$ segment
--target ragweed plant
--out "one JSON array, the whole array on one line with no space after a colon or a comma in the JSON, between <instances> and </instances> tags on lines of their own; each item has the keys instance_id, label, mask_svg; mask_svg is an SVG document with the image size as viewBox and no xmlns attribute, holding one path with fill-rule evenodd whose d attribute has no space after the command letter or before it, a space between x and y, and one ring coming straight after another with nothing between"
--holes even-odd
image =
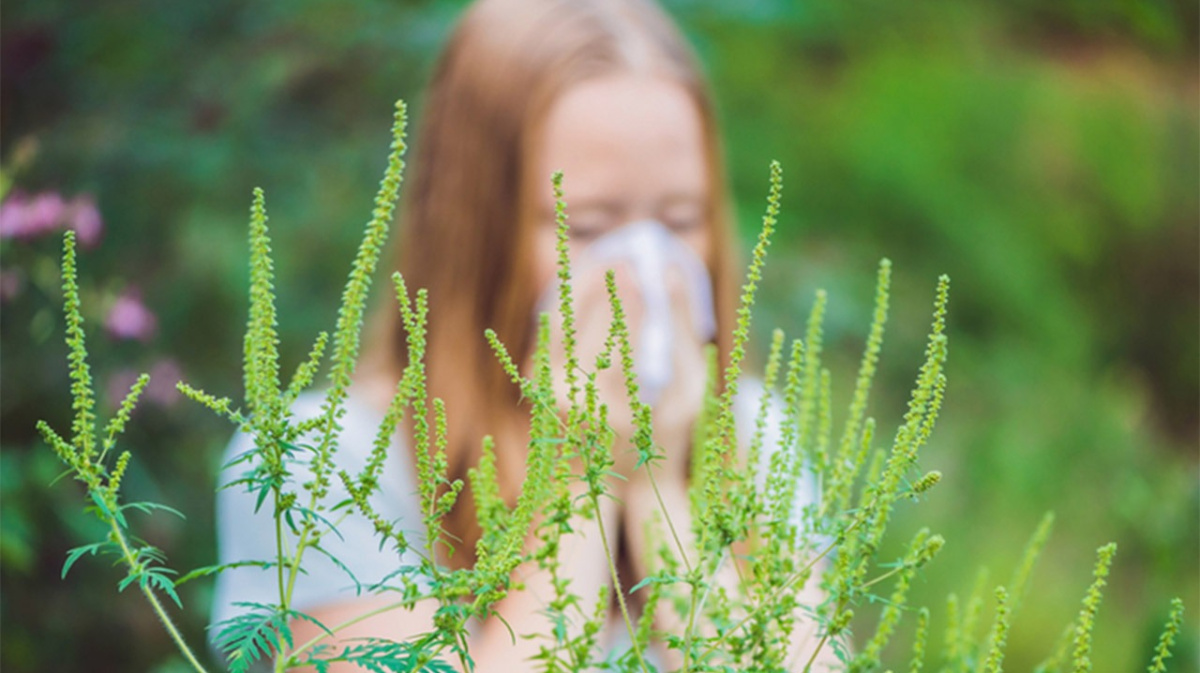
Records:
<instances>
[{"instance_id":1,"label":"ragweed plant","mask_svg":"<svg viewBox=\"0 0 1200 673\"><path fill-rule=\"evenodd\" d=\"M110 458L117 440L124 430L138 398L148 383L149 377L144 374L139 377L106 427L98 451L94 391L87 354L77 279L75 232L69 231L65 233L62 269L65 320L74 414L71 439L67 441L42 420L36 425L47 443L68 467L68 473L85 485L89 502L87 507L107 528L105 539L69 550L61 575L65 578L73 564L85 555L107 555L116 557L126 573L118 585L119 591L135 584L143 594L181 652L192 666L201 670L200 664L169 616L161 597L167 598L180 607L174 576L177 572L165 566L166 559L162 551L132 535L125 513L134 510L145 512L164 510L183 516L167 506L148 502L122 502L120 496L121 482L131 459L130 451L122 451L115 461Z\"/></svg>"},{"instance_id":2,"label":"ragweed plant","mask_svg":"<svg viewBox=\"0 0 1200 673\"><path fill-rule=\"evenodd\" d=\"M947 389L949 278L937 280L930 333L906 412L887 442L883 424L867 414L890 304L891 262L878 265L873 316L846 413L840 418L833 407L834 375L822 362L827 294L818 292L801 338L774 331L753 419L735 417L754 302L782 199L782 168L772 163L766 212L742 290L726 366L710 346L705 398L694 431L688 519L666 507L652 468L665 457L655 438L652 407L640 401L628 321L613 272L605 277L612 317L601 352L589 363L579 356L562 174L555 176L559 304L566 397L556 394L549 315L541 318L531 369L523 371L494 332L482 334L530 409L525 481L514 503L500 496L494 440L484 437L479 463L467 473L481 531L472 568L445 568L440 551L456 542L441 526L465 485L448 477L445 403L429 395L425 362L429 298L396 273L391 280L407 336L405 366L363 466L355 474L339 466L338 450L371 279L390 225L403 169L406 108L398 102L388 163L331 332L321 333L285 387L281 375L273 267L265 195L256 189L250 211L250 311L242 355L245 396L240 405L181 383L182 392L233 423L254 445L227 466L242 472L224 488L246 489L273 518L275 557L204 567L177 578L161 551L136 538L125 513L171 508L151 503L122 501L120 487L134 454L116 446L148 377L140 377L103 431L99 432L81 315L73 232L65 237L62 273L74 418L69 441L41 422L38 430L87 492L88 507L107 527L105 539L69 551L63 575L83 556L112 555L125 570L118 589L137 585L193 669L205 670L168 615L180 584L250 564L270 570L277 594L272 602L239 604L243 613L213 626L215 645L235 673L260 665L327 671L335 662L373 671L475 671L468 626L472 619L501 618L499 602L519 585L517 568L534 566L550 577L551 594L544 597L550 632L518 636L539 638L539 651L527 667L551 672L662 670L661 649L679 671L880 671L893 651L907 670L1003 671L1005 643L1053 520L1048 515L1033 535L1008 585L995 588L991 628L980 634L989 584L984 570L965 604L951 593L942 637L930 626L937 614L908 602L909 586L946 543L940 535L922 528L899 559L878 558L894 510L922 498L943 476L921 466L920 452L931 438ZM351 516L367 520L384 546L419 559L373 584L364 584L333 557L361 593L388 596L383 606L336 624L324 624L294 608L295 584L313 554L332 557L325 544ZM617 567L617 536L597 513L603 500L613 496L614 413L599 390L598 375L619 367L634 428L631 442L661 510L646 526L646 577L621 577ZM1091 637L1116 545L1103 546L1079 616L1039 671L1090 671ZM416 521L391 521L374 506L392 438L403 428L409 432L418 478ZM605 552L610 585L594 596L575 593L560 563L564 537L593 525ZM427 600L437 604L428 628L399 641L374 638L340 642L339 632L386 611L410 609ZM292 406L326 365L329 372L320 413L312 419L293 417ZM1182 602L1175 602L1148 670L1163 672L1182 619ZM614 596L629 644L626 651L607 652L603 632ZM904 619L916 621L912 644L890 646ZM291 626L311 621L319 635L300 642ZM738 423L750 420L748 441L739 440ZM348 497L331 498L335 478Z\"/></svg>"}]
</instances>

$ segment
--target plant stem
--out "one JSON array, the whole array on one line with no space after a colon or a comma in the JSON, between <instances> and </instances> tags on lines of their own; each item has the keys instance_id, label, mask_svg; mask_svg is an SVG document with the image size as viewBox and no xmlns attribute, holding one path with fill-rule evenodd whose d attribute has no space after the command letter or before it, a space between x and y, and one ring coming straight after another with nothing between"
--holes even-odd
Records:
<instances>
[{"instance_id":1,"label":"plant stem","mask_svg":"<svg viewBox=\"0 0 1200 673\"><path fill-rule=\"evenodd\" d=\"M823 551L813 558L802 568L791 576L780 588L780 592L788 588L808 571L819 561L837 547L840 539L860 525L864 519L860 518L845 531L839 538L830 543ZM737 631L751 620L762 609L771 603L773 599L777 598L782 593L777 593L772 596L765 597L762 604L758 606L749 614L730 629L726 631L707 647L702 656L706 656L722 643L727 636Z\"/></svg>"},{"instance_id":2,"label":"plant stem","mask_svg":"<svg viewBox=\"0 0 1200 673\"><path fill-rule=\"evenodd\" d=\"M630 618L623 590L620 583L613 555L607 537L598 497L594 493L591 498L593 506L596 512L596 518L607 562L620 609L631 640L631 645L643 673L649 673L648 669L637 641L637 635Z\"/></svg>"},{"instance_id":3,"label":"plant stem","mask_svg":"<svg viewBox=\"0 0 1200 673\"><path fill-rule=\"evenodd\" d=\"M896 574L908 566L902 562L901 565L863 584L859 588L860 590L867 588L892 576Z\"/></svg>"},{"instance_id":4,"label":"plant stem","mask_svg":"<svg viewBox=\"0 0 1200 673\"><path fill-rule=\"evenodd\" d=\"M285 586L284 577L282 522L280 509L281 501L279 487L272 487L274 503L274 524L277 555L276 556L276 568L280 605L285 611L288 606L288 592ZM290 660L290 653L288 657L275 657L274 668L277 673L282 673L286 668L285 662Z\"/></svg>"},{"instance_id":5,"label":"plant stem","mask_svg":"<svg viewBox=\"0 0 1200 673\"><path fill-rule=\"evenodd\" d=\"M691 655L692 635L694 630L695 616L697 612L697 605L698 601L697 592L697 588L693 580L688 613L688 621L684 635L683 654L684 658L682 670L685 672L689 670L691 659Z\"/></svg>"},{"instance_id":6,"label":"plant stem","mask_svg":"<svg viewBox=\"0 0 1200 673\"><path fill-rule=\"evenodd\" d=\"M282 607L286 610L288 606L284 578L283 556L282 525L280 508L281 504L280 490L276 487L273 487L274 503L274 517L277 559L276 565L279 596Z\"/></svg>"},{"instance_id":7,"label":"plant stem","mask_svg":"<svg viewBox=\"0 0 1200 673\"><path fill-rule=\"evenodd\" d=\"M688 671L690 663L691 645L695 628L695 617L702 610L711 589L712 584L716 579L725 560L727 550L722 550L722 554L712 572L712 580L706 584L703 595L697 599L696 586L693 582L689 606L688 621L684 636L684 660L683 671ZM699 658L703 659L708 655L712 648L708 648Z\"/></svg>"},{"instance_id":8,"label":"plant stem","mask_svg":"<svg viewBox=\"0 0 1200 673\"><path fill-rule=\"evenodd\" d=\"M138 582L142 591L180 651L194 669L200 673L206 673L206 671L189 648L148 583ZM114 536L122 551L123 559L132 571L140 566L128 544L126 538L114 519L110 518L109 523Z\"/></svg>"},{"instance_id":9,"label":"plant stem","mask_svg":"<svg viewBox=\"0 0 1200 673\"><path fill-rule=\"evenodd\" d=\"M809 672L819 653L829 638L829 634L827 631L818 643L803 669L804 673L808 673Z\"/></svg>"},{"instance_id":10,"label":"plant stem","mask_svg":"<svg viewBox=\"0 0 1200 673\"><path fill-rule=\"evenodd\" d=\"M673 539L676 545L686 570L690 573L692 569L686 551L678 534L673 521L664 502L649 462L645 463L645 471L647 475L658 505L663 515Z\"/></svg>"},{"instance_id":11,"label":"plant stem","mask_svg":"<svg viewBox=\"0 0 1200 673\"><path fill-rule=\"evenodd\" d=\"M341 630L368 619L383 613L406 605L408 601L398 601L364 613L345 621L330 628L328 633L324 632L320 633L290 652L288 658L288 662L292 664L291 659L328 637L330 633L336 633Z\"/></svg>"}]
</instances>

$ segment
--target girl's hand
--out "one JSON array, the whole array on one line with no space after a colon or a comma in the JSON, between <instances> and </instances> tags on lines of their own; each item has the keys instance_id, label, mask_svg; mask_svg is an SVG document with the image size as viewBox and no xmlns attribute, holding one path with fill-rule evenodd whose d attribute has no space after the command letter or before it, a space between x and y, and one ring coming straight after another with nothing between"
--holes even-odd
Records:
<instances>
[{"instance_id":1,"label":"girl's hand","mask_svg":"<svg viewBox=\"0 0 1200 673\"><path fill-rule=\"evenodd\" d=\"M672 364L670 381L657 400L652 413L654 438L657 449L664 457L662 472L665 477L686 482L694 427L703 405L707 376L703 342L691 310L692 302L685 282L678 273L668 273L667 279L671 310L673 344L671 351Z\"/></svg>"},{"instance_id":2,"label":"girl's hand","mask_svg":"<svg viewBox=\"0 0 1200 673\"><path fill-rule=\"evenodd\" d=\"M629 475L637 459L631 443L634 432L633 418L627 394L618 350L604 354L609 362L608 368L597 371L596 364L606 345L613 318L603 269L592 266L578 268L572 283L575 312L575 350L578 366L574 373L578 388L576 402L582 406L586 404L586 382L589 373L596 372L597 404L607 406L607 423L615 435L613 450L614 469L618 474ZM568 367L566 349L563 343L563 322L555 301L550 311L551 332L549 354L558 409L564 413L571 405L567 376ZM615 269L618 291L626 317L626 324L634 344L642 321L643 306L628 269L622 266Z\"/></svg>"},{"instance_id":3,"label":"girl's hand","mask_svg":"<svg viewBox=\"0 0 1200 673\"><path fill-rule=\"evenodd\" d=\"M704 346L691 313L691 299L681 275L669 273L667 278L671 312L671 379L657 397L652 411L655 451L665 456L667 469L673 477L686 478L692 428L702 406L705 381ZM586 372L595 372L596 361L606 343L613 317L603 271L593 266L580 267L573 286L576 310L576 351L580 369L575 372L580 389L578 402L583 405ZM635 429L617 345L607 355L611 366L596 373L598 403L607 405L607 422L616 435L613 450L614 470L630 478L638 454L632 444ZM637 352L646 308L630 268L620 264L615 270L617 291L624 311L635 363L646 354ZM551 317L552 330L550 356L559 408L565 410L570 405L561 319L556 310Z\"/></svg>"}]
</instances>

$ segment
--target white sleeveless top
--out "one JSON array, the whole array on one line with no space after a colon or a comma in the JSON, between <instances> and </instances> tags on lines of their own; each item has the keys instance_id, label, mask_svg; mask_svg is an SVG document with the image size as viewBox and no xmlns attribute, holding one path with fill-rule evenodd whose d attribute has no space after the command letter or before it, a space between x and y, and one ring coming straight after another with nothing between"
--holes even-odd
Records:
<instances>
[{"instance_id":1,"label":"white sleeveless top","mask_svg":"<svg viewBox=\"0 0 1200 673\"><path fill-rule=\"evenodd\" d=\"M264 502L258 512L254 511L257 495L241 485L217 491L216 518L219 564L247 561L274 561L277 555L271 502ZM419 562L415 553L397 554L387 543L382 547L373 526L355 510L337 525L338 535L331 532L324 535L321 544L326 551L340 559L363 587L378 583L404 565L415 566ZM379 515L403 528L412 547L424 548L424 534L413 466L399 437L395 437L380 476L380 487L371 500ZM343 468L353 476L366 465L383 414L352 395L347 399L345 416L339 421L343 428L335 461L336 467L327 501L335 504L349 497L335 471ZM237 602L278 603L277 569L242 565L219 574L216 581L210 623L215 624L249 610ZM354 580L324 554L308 548L302 563L304 571L296 578L291 607L301 612L354 599L357 595ZM757 379L742 378L734 405L740 446L749 445L763 387ZM781 401L775 398L769 411L762 455L756 478L761 488L765 480L773 450L778 447L783 411ZM312 391L302 394L292 408L296 420L317 417L324 398L324 391ZM802 508L817 501L815 484L807 477L798 487L794 516L798 518ZM226 449L223 464L254 448L251 436L238 432ZM306 493L298 486L310 478L306 455L293 466L292 485L302 501ZM219 478L219 486L235 480L249 469L247 463L225 468Z\"/></svg>"},{"instance_id":2,"label":"white sleeveless top","mask_svg":"<svg viewBox=\"0 0 1200 673\"><path fill-rule=\"evenodd\" d=\"M303 571L295 580L291 608L302 611L355 598L356 594L355 578L363 587L378 583L404 565L417 565L418 559L414 553L397 554L389 543L382 546L372 524L355 509L337 524L337 533L328 532L321 538L321 547L345 564L354 579L318 550L306 549L302 562ZM274 561L276 557L275 525L271 501L265 501L255 513L257 494L240 485L219 490L216 499L216 521L219 564L247 561ZM425 545L415 478L409 458L396 437L380 474L380 487L370 501L380 515L404 529L410 543L419 549ZM329 492L325 503L335 504L350 497L335 472L342 469L355 476L366 464L383 414L352 396L347 399ZM248 610L237 602L279 603L277 569L243 566L222 572L216 580L210 624L220 622ZM311 391L301 395L292 408L296 420L320 416L325 391ZM299 486L312 477L307 462L311 454L305 453L292 466L291 486L303 504L308 493ZM236 433L225 452L223 465L253 448L253 438L244 432ZM220 487L235 480L251 468L247 463L225 468L218 478ZM285 536L295 542L284 523Z\"/></svg>"}]
</instances>

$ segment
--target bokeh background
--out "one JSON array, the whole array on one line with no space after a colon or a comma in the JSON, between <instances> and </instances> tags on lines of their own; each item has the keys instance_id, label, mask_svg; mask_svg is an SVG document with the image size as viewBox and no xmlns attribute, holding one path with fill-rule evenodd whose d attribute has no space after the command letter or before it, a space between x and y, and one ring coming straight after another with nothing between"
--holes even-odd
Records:
<instances>
[{"instance_id":1,"label":"bokeh background","mask_svg":"<svg viewBox=\"0 0 1200 673\"><path fill-rule=\"evenodd\" d=\"M1095 548L1111 540L1121 546L1096 630L1097 671L1130 671L1145 666L1172 596L1184 598L1189 618L1172 670L1196 670L1200 517L1198 490L1200 281L1197 4L1164 0L964 0L957 2L857 0L668 1L695 44L717 90L743 240L757 232L770 158L782 160L786 175L784 214L756 319L761 343L776 325L798 335L817 287L830 291L829 339L837 400L845 400L869 321L875 266L884 255L894 261L893 311L871 412L892 432L919 361L937 274L953 278L949 398L923 465L947 476L924 503L903 507L889 555L921 524L943 533L949 544L915 587L914 603L931 606L934 632L944 627L946 593L968 594L981 565L990 568L990 584L1005 582L1043 511L1056 511L1057 525L1009 639L1008 669L1026 671L1047 656L1089 584ZM109 412L137 371L150 371L156 380L128 435L136 455L125 484L131 498L160 501L188 513L187 523L156 515L133 523L182 570L214 562L211 507L216 465L230 428L172 392L179 377L219 394L240 395L239 353L246 306L246 216L252 186L265 188L275 237L285 362L297 362L316 331L331 327L341 286L383 165L392 101L401 96L420 108L423 84L461 3L321 0L172 2L164 0L11 0L4 4L0 48L0 162L11 185L0 219L0 336L0 668L9 671L173 671L181 662L136 593L117 594L118 570L89 558L60 579L65 550L98 537L74 483L52 483L61 467L34 434L35 419L70 426L57 273L60 228L73 225L85 242L81 262L94 371ZM203 643L210 583L186 584L181 623L191 642Z\"/></svg>"}]
</instances>

